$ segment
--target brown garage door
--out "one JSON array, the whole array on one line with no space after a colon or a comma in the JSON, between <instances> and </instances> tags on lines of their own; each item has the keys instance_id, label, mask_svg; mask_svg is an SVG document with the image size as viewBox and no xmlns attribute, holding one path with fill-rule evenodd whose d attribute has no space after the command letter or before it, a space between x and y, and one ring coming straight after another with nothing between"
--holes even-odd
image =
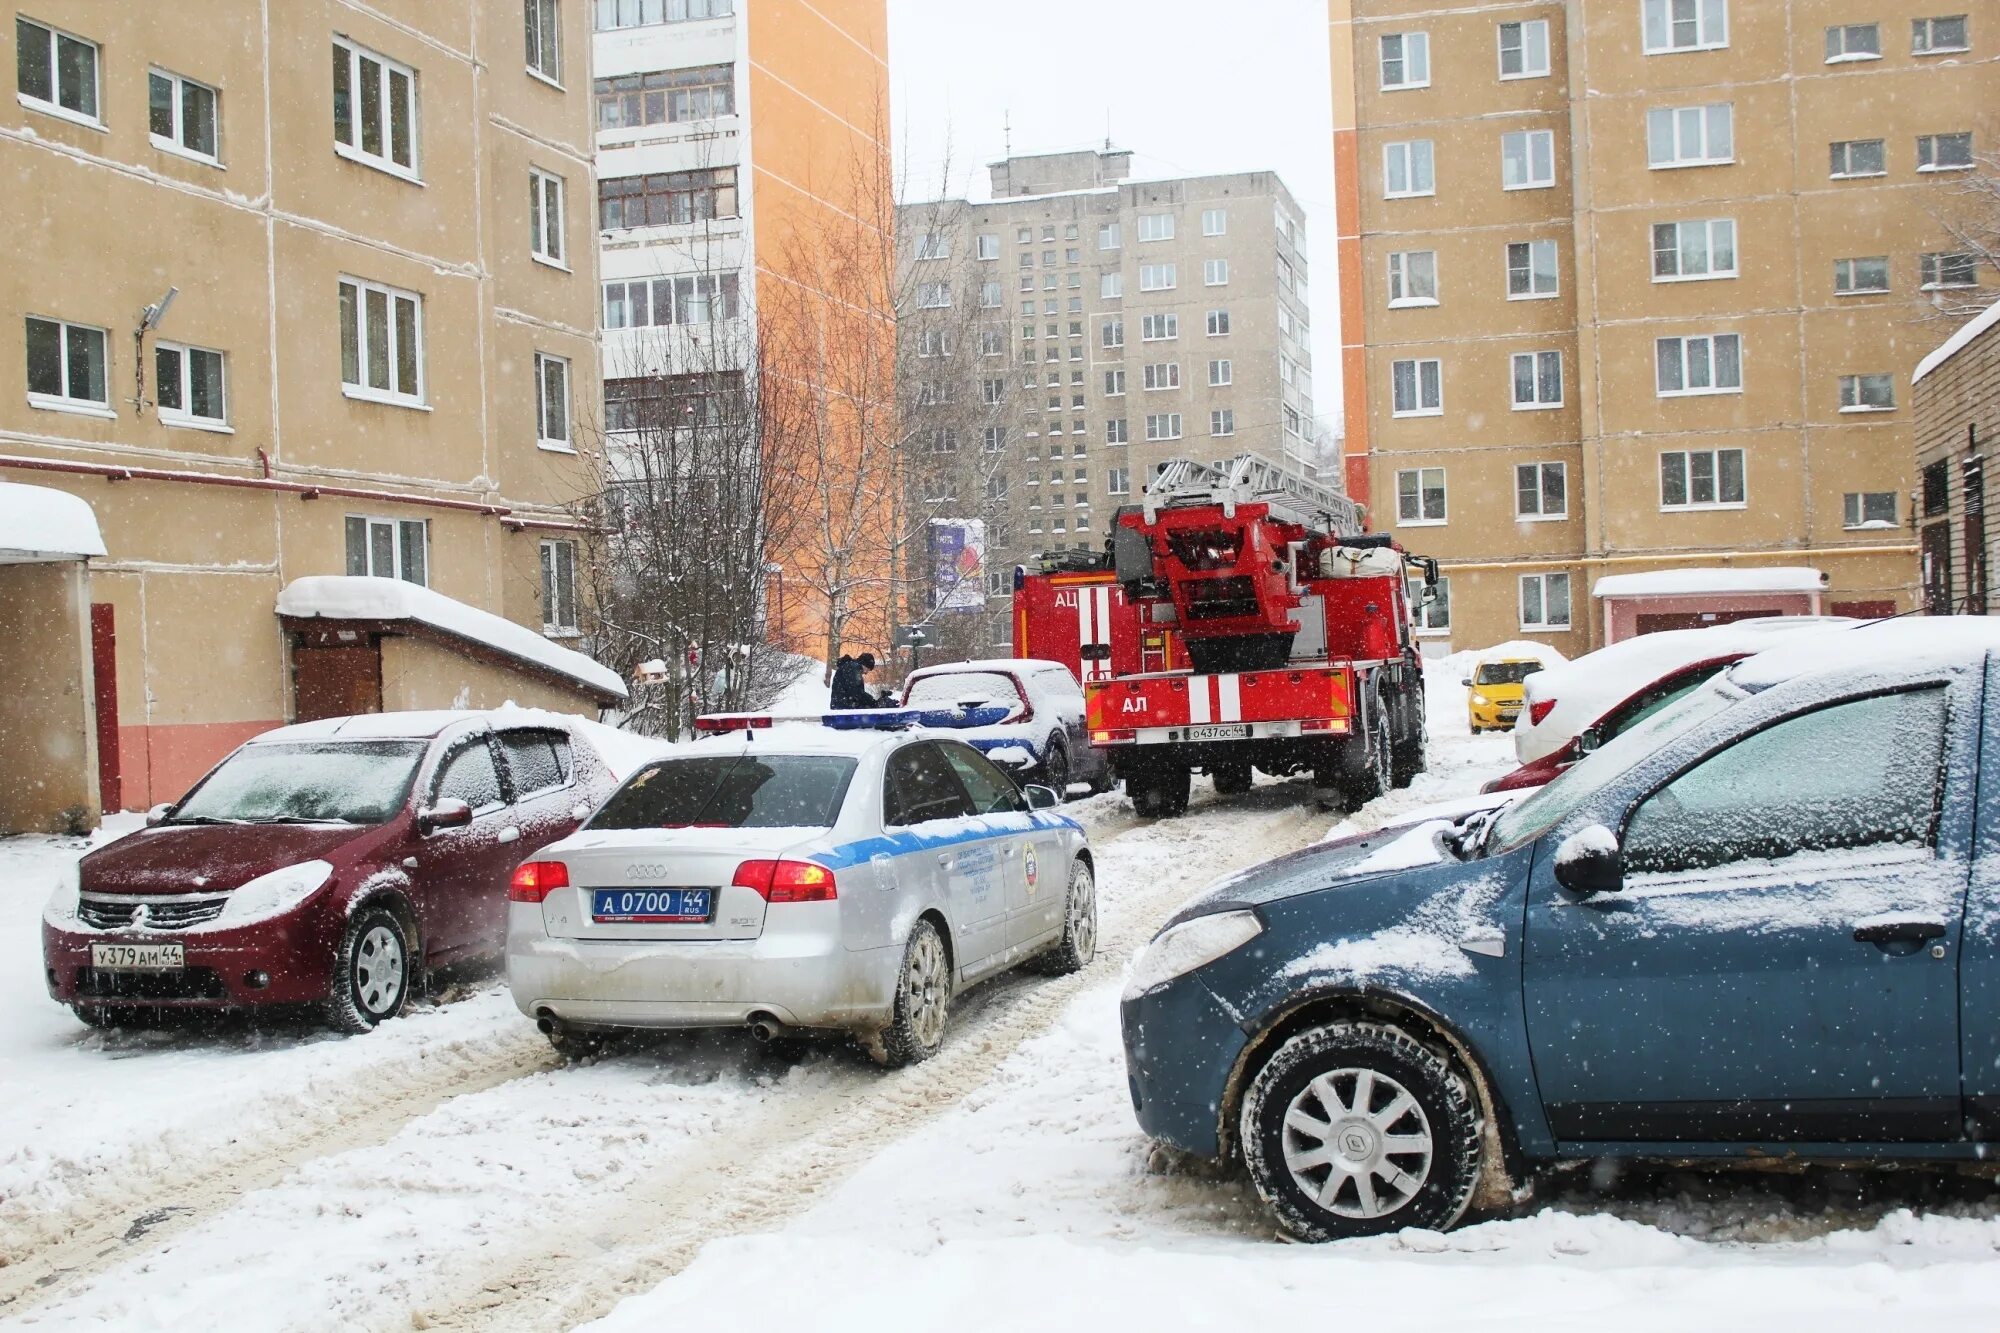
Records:
<instances>
[{"instance_id":1,"label":"brown garage door","mask_svg":"<svg viewBox=\"0 0 2000 1333\"><path fill-rule=\"evenodd\" d=\"M1781 615L1782 611L1777 608L1723 611L1682 613L1641 613L1636 618L1636 632L1641 635L1664 631L1700 628L1754 618Z\"/></svg>"},{"instance_id":2,"label":"brown garage door","mask_svg":"<svg viewBox=\"0 0 2000 1333\"><path fill-rule=\"evenodd\" d=\"M358 643L312 643L296 638L293 651L293 674L295 690L294 721L303 722L348 715L380 712L382 708L382 675L379 639L371 634Z\"/></svg>"}]
</instances>

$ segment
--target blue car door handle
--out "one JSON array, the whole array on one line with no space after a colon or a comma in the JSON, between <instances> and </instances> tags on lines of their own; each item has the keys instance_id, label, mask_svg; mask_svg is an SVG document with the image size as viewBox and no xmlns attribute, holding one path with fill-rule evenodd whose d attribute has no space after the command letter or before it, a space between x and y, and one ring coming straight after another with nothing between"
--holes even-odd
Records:
<instances>
[{"instance_id":1,"label":"blue car door handle","mask_svg":"<svg viewBox=\"0 0 2000 1333\"><path fill-rule=\"evenodd\" d=\"M1920 945L1943 937L1948 933L1946 924L1938 920L1914 917L1904 918L1885 917L1865 920L1854 925L1853 938L1858 942L1885 945L1899 944Z\"/></svg>"}]
</instances>

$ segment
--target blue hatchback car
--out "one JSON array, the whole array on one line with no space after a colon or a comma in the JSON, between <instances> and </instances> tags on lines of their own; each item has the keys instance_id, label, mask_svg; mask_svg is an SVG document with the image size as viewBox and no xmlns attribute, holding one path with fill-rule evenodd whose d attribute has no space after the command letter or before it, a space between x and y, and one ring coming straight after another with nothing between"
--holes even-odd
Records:
<instances>
[{"instance_id":1,"label":"blue hatchback car","mask_svg":"<svg viewBox=\"0 0 2000 1333\"><path fill-rule=\"evenodd\" d=\"M1507 1204L1540 1167L1602 1157L1949 1163L1989 1158L2000 1130L2000 623L1939 618L1826 631L1743 661L1511 807L1320 846L1220 883L1171 921L1136 962L1121 1011L1132 1095L1144 1130L1191 1155L1240 1158L1287 1231L1314 1240L1456 1224L1470 1207Z\"/></svg>"}]
</instances>

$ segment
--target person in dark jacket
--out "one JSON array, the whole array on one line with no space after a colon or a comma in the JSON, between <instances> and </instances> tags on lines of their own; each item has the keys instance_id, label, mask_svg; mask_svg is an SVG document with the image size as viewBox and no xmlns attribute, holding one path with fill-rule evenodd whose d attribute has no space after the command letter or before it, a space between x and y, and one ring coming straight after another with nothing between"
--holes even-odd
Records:
<instances>
[{"instance_id":1,"label":"person in dark jacket","mask_svg":"<svg viewBox=\"0 0 2000 1333\"><path fill-rule=\"evenodd\" d=\"M881 703L866 687L865 676L876 669L877 663L872 653L864 651L856 657L842 656L837 664L831 685L830 706L834 709L863 709L880 707Z\"/></svg>"}]
</instances>

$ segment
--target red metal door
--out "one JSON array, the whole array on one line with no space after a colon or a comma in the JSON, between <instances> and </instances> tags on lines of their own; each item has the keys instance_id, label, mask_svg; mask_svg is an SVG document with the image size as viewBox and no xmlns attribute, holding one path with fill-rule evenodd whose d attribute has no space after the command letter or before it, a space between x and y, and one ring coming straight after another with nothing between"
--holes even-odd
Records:
<instances>
[{"instance_id":1,"label":"red metal door","mask_svg":"<svg viewBox=\"0 0 2000 1333\"><path fill-rule=\"evenodd\" d=\"M122 810L123 804L116 670L115 608L109 603L92 603L90 609L91 650L93 670L93 691L100 807L106 813Z\"/></svg>"}]
</instances>

